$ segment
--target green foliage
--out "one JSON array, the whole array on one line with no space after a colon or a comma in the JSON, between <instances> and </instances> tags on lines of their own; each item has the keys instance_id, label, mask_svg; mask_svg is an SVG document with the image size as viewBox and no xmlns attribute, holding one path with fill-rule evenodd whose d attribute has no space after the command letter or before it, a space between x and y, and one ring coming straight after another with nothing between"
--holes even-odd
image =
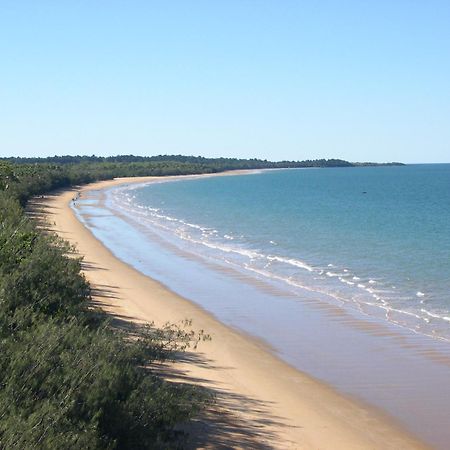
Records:
<instances>
[{"instance_id":1,"label":"green foliage","mask_svg":"<svg viewBox=\"0 0 450 450\"><path fill-rule=\"evenodd\" d=\"M173 167L179 166L182 170L191 168L195 166L212 169L216 171L239 169L253 169L270 168L293 167L331 167L350 166L353 164L339 159L320 160L288 161L275 162L253 158L251 159L229 158L207 158L199 156L171 155L162 155L146 157L142 156L126 155L122 155L106 157L90 156L71 156L67 155L42 158L6 158L8 161L20 164L37 164L76 165L97 165L101 164L118 165L132 164L134 168L144 164L163 165Z\"/></svg>"},{"instance_id":2,"label":"green foliage","mask_svg":"<svg viewBox=\"0 0 450 450\"><path fill-rule=\"evenodd\" d=\"M84 172L81 167L67 170L48 165L28 166L1 165L3 183L0 192L0 449L33 448L52 449L56 448L123 449L178 448L181 438L174 430L176 425L193 417L206 402L206 395L195 387L165 381L154 366L205 337L202 333L195 335L180 326L167 325L159 330L151 326L135 330L133 336L111 327L105 316L90 305L90 286L80 272L80 260L71 256L72 249L58 237L40 232L26 216L21 206L31 195L74 183L111 176L110 172Z\"/></svg>"},{"instance_id":3,"label":"green foliage","mask_svg":"<svg viewBox=\"0 0 450 450\"><path fill-rule=\"evenodd\" d=\"M4 161L0 161L0 190L5 190L9 188L9 184L14 181L16 181L16 179L12 165Z\"/></svg>"},{"instance_id":4,"label":"green foliage","mask_svg":"<svg viewBox=\"0 0 450 450\"><path fill-rule=\"evenodd\" d=\"M21 331L2 348L3 353L0 379L3 387L0 391L1 418L0 423L0 433L2 445L7 448L145 448L165 448L174 436L173 428L178 423L187 419L196 413L201 405L202 396L193 388L166 382L144 367L152 362L147 351L152 345L144 339L131 343L105 325L95 329L81 326L75 320L62 324L53 318L35 325L32 330Z\"/></svg>"}]
</instances>

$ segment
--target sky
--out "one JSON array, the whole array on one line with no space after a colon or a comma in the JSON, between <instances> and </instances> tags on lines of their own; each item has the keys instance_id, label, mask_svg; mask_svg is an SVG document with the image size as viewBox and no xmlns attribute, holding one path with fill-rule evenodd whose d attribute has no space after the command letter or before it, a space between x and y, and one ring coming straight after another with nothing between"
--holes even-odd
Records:
<instances>
[{"instance_id":1,"label":"sky","mask_svg":"<svg viewBox=\"0 0 450 450\"><path fill-rule=\"evenodd\" d=\"M58 154L137 155L177 154L292 160L324 158L340 158L352 161L450 162L450 1L420 0L296 0L186 0L182 1L56 0L0 0L0 156L46 156Z\"/></svg>"}]
</instances>

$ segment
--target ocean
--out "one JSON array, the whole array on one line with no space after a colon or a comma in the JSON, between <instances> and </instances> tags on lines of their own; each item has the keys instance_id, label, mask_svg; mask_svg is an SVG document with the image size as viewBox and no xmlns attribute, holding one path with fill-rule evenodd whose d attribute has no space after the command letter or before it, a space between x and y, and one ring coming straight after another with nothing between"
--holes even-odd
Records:
<instances>
[{"instance_id":1,"label":"ocean","mask_svg":"<svg viewBox=\"0 0 450 450\"><path fill-rule=\"evenodd\" d=\"M444 398L449 398L450 282L450 164L432 164L384 167L271 170L242 175L186 178L160 181L145 185L126 185L96 192L80 201L76 209L81 220L120 258L206 309L226 324L263 341L288 363L387 413L438 447L450 437L437 417L450 413L450 408ZM426 399L428 406L413 410L419 398ZM440 390L428 387L439 382ZM409 394L415 389L414 400Z\"/></svg>"}]
</instances>

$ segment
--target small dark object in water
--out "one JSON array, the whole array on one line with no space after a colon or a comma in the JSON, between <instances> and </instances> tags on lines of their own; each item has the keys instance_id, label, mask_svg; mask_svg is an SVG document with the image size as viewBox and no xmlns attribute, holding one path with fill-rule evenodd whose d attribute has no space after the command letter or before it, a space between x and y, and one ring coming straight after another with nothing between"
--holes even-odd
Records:
<instances>
[{"instance_id":1,"label":"small dark object in water","mask_svg":"<svg viewBox=\"0 0 450 450\"><path fill-rule=\"evenodd\" d=\"M367 194L367 192L365 191L361 192L364 194Z\"/></svg>"}]
</instances>

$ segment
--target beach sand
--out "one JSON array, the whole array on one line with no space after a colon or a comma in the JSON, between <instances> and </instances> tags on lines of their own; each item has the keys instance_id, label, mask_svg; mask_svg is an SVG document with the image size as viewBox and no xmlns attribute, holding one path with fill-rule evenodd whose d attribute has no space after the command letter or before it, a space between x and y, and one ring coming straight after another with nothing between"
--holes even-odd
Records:
<instances>
[{"instance_id":1,"label":"beach sand","mask_svg":"<svg viewBox=\"0 0 450 450\"><path fill-rule=\"evenodd\" d=\"M73 245L84 259L83 270L93 289L93 301L123 323L154 322L156 326L168 322L175 323L191 318L193 330L204 330L213 340L200 343L197 350L187 352L184 359L165 367L167 377L176 381L196 383L210 388L216 395L217 402L189 427L191 448L358 449L402 449L425 448L412 436L405 432L389 418L375 410L337 393L330 387L294 369L274 355L262 342L233 330L217 321L212 315L116 258L77 218L70 206L71 199L79 192L84 196L89 190L106 188L125 183L152 181L152 177L104 181L50 195L34 201L34 212L45 217L52 229Z\"/></svg>"}]
</instances>

